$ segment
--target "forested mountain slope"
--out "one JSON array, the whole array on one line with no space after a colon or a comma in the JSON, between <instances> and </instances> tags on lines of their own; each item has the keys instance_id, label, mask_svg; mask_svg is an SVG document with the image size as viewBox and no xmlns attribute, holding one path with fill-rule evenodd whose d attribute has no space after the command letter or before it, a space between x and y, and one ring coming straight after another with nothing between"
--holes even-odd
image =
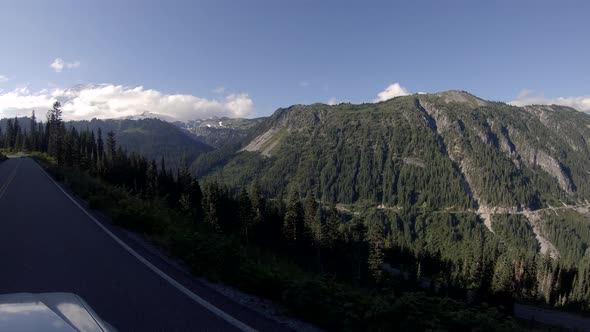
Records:
<instances>
[{"instance_id":1,"label":"forested mountain slope","mask_svg":"<svg viewBox=\"0 0 590 332\"><path fill-rule=\"evenodd\" d=\"M264 118L246 119L242 118L214 117L212 118L187 121L183 122L177 121L174 124L186 131L202 142L213 147L219 148L225 145L240 142L246 138L251 130L253 128L264 120Z\"/></svg>"},{"instance_id":2,"label":"forested mountain slope","mask_svg":"<svg viewBox=\"0 0 590 332\"><path fill-rule=\"evenodd\" d=\"M208 175L233 187L256 183L273 196L284 197L294 190L303 196L312 195L323 203L334 202L349 210L373 208L382 212L401 214L409 208L451 214L459 212L477 214L491 232L496 215L522 215L530 230L530 240L538 244L541 252L557 256L560 252L548 238L551 233L542 209L568 206L577 209L581 219L588 221L587 208L590 197L590 129L590 116L570 108L555 105L515 107L504 103L485 101L463 91L448 91L436 94L419 94L395 98L375 104L297 105L278 110L258 127L253 139L246 141L223 166ZM579 244L583 251L590 239L586 239Z\"/></svg>"},{"instance_id":3,"label":"forested mountain slope","mask_svg":"<svg viewBox=\"0 0 590 332\"><path fill-rule=\"evenodd\" d=\"M79 132L88 129L92 130L97 137L99 128L102 132L102 139L105 140L108 132L113 131L117 143L129 152L137 152L149 160L155 159L159 162L161 158L165 158L168 167L176 169L184 158L189 165L202 153L214 150L212 147L194 138L190 134L171 123L154 118L143 118L141 119L98 119L64 122L65 130L71 130L72 126ZM17 122L19 132L24 134L31 132L29 116L15 119L0 119L0 142L8 130L9 122L11 127ZM16 142L16 145L20 147L22 143ZM41 121L45 121L43 116Z\"/></svg>"},{"instance_id":4,"label":"forested mountain slope","mask_svg":"<svg viewBox=\"0 0 590 332\"><path fill-rule=\"evenodd\" d=\"M41 125L28 136L25 121L7 121L2 146L9 151L36 150L55 155L55 159L95 174L141 197L156 198L191 217L190 227L175 229L181 247L190 242L190 258L200 264L199 243L185 236L206 236L195 231L194 225L247 245L253 243L292 260L307 271L328 275L350 285L400 291L415 290L477 302L508 305L514 300L540 302L559 307L587 311L590 307L590 258L589 147L590 116L571 109L557 106L533 106L521 108L483 100L459 90L434 94L405 96L374 104L297 105L281 110L244 131L243 139L226 141L218 148L210 151L173 124L154 119L90 121L65 124L58 120L59 105L54 106L53 125ZM106 132L114 130L116 142L151 159L150 153L166 154L167 168L149 162L135 153L128 156L109 139L105 160L91 154L101 149L95 136L100 126L105 140ZM143 230L162 225L158 218L141 213L137 206L120 219ZM170 159L197 156L192 165L194 178L186 167L169 173ZM258 286L273 284L274 272L267 266L250 276ZM238 266L224 256L228 251L214 249L202 257L218 251L220 259L233 268ZM299 308L309 308L306 298ZM281 290L281 298L293 299ZM331 303L350 303L342 299Z\"/></svg>"},{"instance_id":5,"label":"forested mountain slope","mask_svg":"<svg viewBox=\"0 0 590 332\"><path fill-rule=\"evenodd\" d=\"M588 164L590 160L590 116L567 107L553 106L531 106L522 108L481 100L464 92L450 91L445 93L400 97L376 104L343 104L332 106L317 104L306 106L298 105L279 110L258 128L258 137L247 143L222 172L232 172L233 176L223 177L236 182L258 181L269 191L277 193L288 186L303 193L313 192L324 200L345 203L367 200L388 206L408 204L435 207L476 207L480 205L525 209L541 207L544 203L573 202L590 196ZM249 170L248 165L258 165Z\"/></svg>"},{"instance_id":6,"label":"forested mountain slope","mask_svg":"<svg viewBox=\"0 0 590 332\"><path fill-rule=\"evenodd\" d=\"M76 129L81 130L88 128L96 133L100 127L102 131L103 139L108 131L113 131L119 144L131 152L138 152L149 160L154 159L159 160L164 157L169 168L175 168L179 166L183 157L189 163L202 153L212 150L211 147L190 137L183 131L172 124L158 119L150 118L136 120L122 119L110 119L104 120L94 119L90 121L74 121L66 123L66 127L73 125Z\"/></svg>"}]
</instances>

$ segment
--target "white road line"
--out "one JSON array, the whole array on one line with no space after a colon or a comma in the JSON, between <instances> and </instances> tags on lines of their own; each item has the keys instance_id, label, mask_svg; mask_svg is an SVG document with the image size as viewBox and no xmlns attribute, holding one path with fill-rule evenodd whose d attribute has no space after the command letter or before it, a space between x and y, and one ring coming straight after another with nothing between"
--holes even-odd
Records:
<instances>
[{"instance_id":1,"label":"white road line","mask_svg":"<svg viewBox=\"0 0 590 332\"><path fill-rule=\"evenodd\" d=\"M20 166L21 161L19 159L19 161L12 172L11 173L6 181L0 189L0 198L2 198L7 189L9 185L16 175L18 168L19 164Z\"/></svg>"},{"instance_id":2,"label":"white road line","mask_svg":"<svg viewBox=\"0 0 590 332\"><path fill-rule=\"evenodd\" d=\"M116 242L151 270L169 283L178 290L228 323L241 330L247 332L256 332L257 330L238 320L191 291L144 258L108 229L85 209L60 186L36 161L35 163L43 172L63 193L67 197L98 226Z\"/></svg>"}]
</instances>

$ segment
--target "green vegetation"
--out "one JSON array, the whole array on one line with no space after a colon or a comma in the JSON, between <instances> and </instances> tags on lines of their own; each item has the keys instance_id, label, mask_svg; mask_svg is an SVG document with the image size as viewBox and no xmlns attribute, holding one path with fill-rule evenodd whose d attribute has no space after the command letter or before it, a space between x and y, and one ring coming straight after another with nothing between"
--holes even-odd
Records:
<instances>
[{"instance_id":1,"label":"green vegetation","mask_svg":"<svg viewBox=\"0 0 590 332\"><path fill-rule=\"evenodd\" d=\"M318 104L281 109L257 128L256 136L270 135L262 146L278 143L267 157L258 152L248 153L234 151L223 167L211 168L206 178L220 179L229 186L238 187L255 182L271 195L279 197L294 189L304 194L312 193L322 201L352 204L362 200L390 206L425 206L435 209L473 207L472 193L478 203L492 206L537 208L560 201L573 202L579 197L590 198L586 183L590 183L590 173L586 165L590 162L590 116L564 107L538 107L533 110L514 107L500 103L482 102L485 104L446 101L445 94L400 97L376 104L342 104L334 106ZM468 99L474 97L462 92L456 92ZM196 174L206 174L201 166ZM561 122L569 129L564 132Z\"/></svg>"},{"instance_id":2,"label":"green vegetation","mask_svg":"<svg viewBox=\"0 0 590 332\"><path fill-rule=\"evenodd\" d=\"M61 120L59 103L49 113L45 126L32 120L29 131L20 130L18 120L10 121L1 142L6 149L39 151L38 160L93 207L107 211L116 223L145 234L185 262L195 273L208 276L282 303L295 314L333 330L440 329L459 329L476 326L483 330L503 330L519 328L505 315L515 300L585 311L590 307L590 265L586 253L589 237L588 216L581 213L542 218L542 229L562 254L558 261L540 254L532 227L522 215L495 215L492 224L495 234L488 231L475 211L480 205L534 209L561 201L572 203L585 198L589 177L576 169L590 160L587 141L562 134L528 110L495 103L480 103L471 96L468 104L445 100L448 96L407 96L376 104L326 106L321 104L284 108L252 129L253 133L240 143L232 141L209 153L200 154L194 162L185 157L171 168L167 158L153 161L138 153L124 151L115 132L68 127ZM577 124L568 122L569 130L587 138L589 120L582 116ZM255 137L265 137L258 151L240 151ZM150 131L132 127L135 136ZM551 146L544 145L536 137L545 137Z\"/></svg>"},{"instance_id":3,"label":"green vegetation","mask_svg":"<svg viewBox=\"0 0 590 332\"><path fill-rule=\"evenodd\" d=\"M590 198L590 173L587 166L590 162L590 116L557 105L522 108L480 100L464 92L451 91L435 95L418 95L395 98L378 104L297 105L278 111L258 127L252 138L235 148L200 156L198 160L215 160L214 167L205 167L203 162L194 164L201 181L216 181L236 190L256 184L272 198L286 203L293 192L299 192L302 200L314 196L322 206L338 203L343 213L341 229L354 233L356 226L370 230L366 243L350 255L365 256L374 276L381 278L380 264L385 263L405 272L422 276L449 286L448 292L462 298L470 288L480 300L496 297L539 302L554 306L587 310L589 281L585 274L589 266L586 258L588 214L562 221L543 218L542 233L559 248L561 259L553 261L539 254L540 249L529 221L522 215L495 215L493 224L496 234L489 233L474 212L478 206L503 207L514 210L546 208L550 205L579 204ZM359 276L337 274L341 278L357 283ZM251 142L251 152L239 150ZM349 239L355 236L344 234Z\"/></svg>"},{"instance_id":4,"label":"green vegetation","mask_svg":"<svg viewBox=\"0 0 590 332\"><path fill-rule=\"evenodd\" d=\"M539 251L539 246L536 240L532 228L525 217L522 215L499 214L499 215L494 216L492 226L496 234L507 242L507 246L510 248L529 255L533 255Z\"/></svg>"},{"instance_id":5,"label":"green vegetation","mask_svg":"<svg viewBox=\"0 0 590 332\"><path fill-rule=\"evenodd\" d=\"M321 207L312 197L302 200L298 194L292 192L288 204L268 198L257 186L235 192L212 181L201 187L184 166L173 175L162 160L160 164L149 162L137 154L126 154L116 144L116 136L110 131L104 140L102 134L86 131L66 130L60 119L60 104L56 104L49 117L50 121L40 142L40 152L32 154L54 177L64 182L69 188L88 201L91 207L103 209L112 216L115 223L146 234L169 251L183 259L194 272L231 284L282 303L296 315L310 320L326 328L341 330L381 330L393 328L463 328L476 323L490 330L509 330L517 326L510 318L497 310L474 306L468 307L460 302L424 294L405 293L411 289L419 290L414 279L393 281L388 274L376 279L376 265L385 252L378 242L382 237L380 228L366 227L361 219L348 220L333 206ZM408 309L431 320L420 322L408 313Z\"/></svg>"},{"instance_id":6,"label":"green vegetation","mask_svg":"<svg viewBox=\"0 0 590 332\"><path fill-rule=\"evenodd\" d=\"M241 186L254 182L259 183L264 191L278 197L285 195L292 189L305 194L311 193L325 202L351 203L366 200L392 206L425 205L434 208L446 206L471 207L472 203L464 187L460 174L445 155L443 147L437 138L428 127L414 125L423 122L421 115L409 113L405 107L413 107L411 102L386 109L381 105L364 111L360 106L344 105L329 107L324 105L298 106L278 111L262 129L261 133L278 123L293 121L293 129L286 139L273 138L279 143L272 151L272 156L267 158L255 152L238 154L219 172L212 174L209 178L219 178L230 185ZM403 161L409 157L427 161L429 166L423 168ZM277 130L278 134L285 134L286 130ZM326 123L316 123L321 117Z\"/></svg>"},{"instance_id":7,"label":"green vegetation","mask_svg":"<svg viewBox=\"0 0 590 332\"><path fill-rule=\"evenodd\" d=\"M118 224L146 234L170 252L182 258L194 273L227 283L274 300L283 304L294 314L328 329L378 331L394 328L419 331L430 328L463 329L481 325L483 331L508 331L519 327L509 316L493 308L468 306L459 301L431 296L421 293L407 293L391 289L373 290L366 288L359 289L346 282L339 281L304 270L288 252L299 249L307 251L296 239L281 249L281 227L273 227L271 219L280 217L280 211L261 196L258 200L245 191L235 200L231 198L226 190L213 184L207 187L203 193L202 220L194 220L199 213L197 208L185 210L178 207L173 208L162 198L147 199L110 184L76 167L59 166L44 154L34 153L33 157L56 178L62 181L73 191L88 201L91 207L101 209L109 213ZM323 253L327 264L336 251L344 250L342 240L325 238L326 244ZM275 242L266 240L267 232L274 232L278 238ZM252 225L249 231L232 220ZM329 218L335 218L338 214L331 209ZM234 213L220 213L223 211L234 211ZM331 233L323 227L326 235ZM256 193L257 188L252 188L252 193Z\"/></svg>"},{"instance_id":8,"label":"green vegetation","mask_svg":"<svg viewBox=\"0 0 590 332\"><path fill-rule=\"evenodd\" d=\"M116 135L118 143L127 151L138 153L149 160L154 159L159 160L164 157L169 167L175 169L181 166L184 158L189 163L203 153L212 150L211 147L193 139L175 125L158 119L149 118L138 120L128 120L112 119L102 120L94 119L90 121L76 121L64 124L67 126L71 125L79 131L89 130L97 132L99 128L105 133L111 131Z\"/></svg>"},{"instance_id":9,"label":"green vegetation","mask_svg":"<svg viewBox=\"0 0 590 332\"><path fill-rule=\"evenodd\" d=\"M543 220L543 228L544 232L550 240L558 249L562 255L564 263L577 265L581 262L589 262L588 250L590 243L590 214L587 210L582 213L572 210L566 210L557 212L545 212Z\"/></svg>"},{"instance_id":10,"label":"green vegetation","mask_svg":"<svg viewBox=\"0 0 590 332\"><path fill-rule=\"evenodd\" d=\"M140 154L149 160L165 158L169 168L179 168L184 157L190 163L204 152L211 151L211 147L196 140L188 135L184 131L173 124L156 119L149 118L138 120L114 119L103 120L95 119L88 121L70 121L64 123L64 127L68 129L75 128L77 132L92 131L96 135L100 128L104 136L111 131L116 135L118 144L126 151ZM5 119L0 120L0 142L0 148L10 146L23 151L30 148L28 140L33 132L31 128L31 120L38 128L39 124L37 120L29 117ZM44 136L46 127L34 129ZM22 139L16 142L17 136L14 134L20 130ZM13 137L13 141L3 139L7 137Z\"/></svg>"}]
</instances>

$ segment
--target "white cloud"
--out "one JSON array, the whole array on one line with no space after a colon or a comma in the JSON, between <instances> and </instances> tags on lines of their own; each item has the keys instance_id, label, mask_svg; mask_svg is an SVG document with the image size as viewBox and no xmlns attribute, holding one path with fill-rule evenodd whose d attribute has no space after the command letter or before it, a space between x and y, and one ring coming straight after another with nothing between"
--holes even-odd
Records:
<instances>
[{"instance_id":1,"label":"white cloud","mask_svg":"<svg viewBox=\"0 0 590 332\"><path fill-rule=\"evenodd\" d=\"M49 66L55 70L55 72L60 73L64 68L69 69L74 69L79 67L81 62L77 61L71 62L66 62L62 59L58 57Z\"/></svg>"},{"instance_id":2,"label":"white cloud","mask_svg":"<svg viewBox=\"0 0 590 332\"><path fill-rule=\"evenodd\" d=\"M330 105L334 105L338 104L338 102L336 98L335 97L331 97L328 101L327 104Z\"/></svg>"},{"instance_id":3,"label":"white cloud","mask_svg":"<svg viewBox=\"0 0 590 332\"><path fill-rule=\"evenodd\" d=\"M6 82L10 80L10 78L8 78L8 77L4 75L0 75L0 83Z\"/></svg>"},{"instance_id":4,"label":"white cloud","mask_svg":"<svg viewBox=\"0 0 590 332\"><path fill-rule=\"evenodd\" d=\"M223 94L225 92L226 88L222 86L218 87L213 90L214 93L219 94Z\"/></svg>"},{"instance_id":5,"label":"white cloud","mask_svg":"<svg viewBox=\"0 0 590 332\"><path fill-rule=\"evenodd\" d=\"M378 102L387 100L395 97L408 95L411 93L406 88L402 86L398 83L394 83L389 85L386 89L378 93L378 98L373 100L373 102Z\"/></svg>"},{"instance_id":6,"label":"white cloud","mask_svg":"<svg viewBox=\"0 0 590 332\"><path fill-rule=\"evenodd\" d=\"M546 104L548 105L553 104L567 106L572 107L580 111L586 112L590 112L590 95L584 96L559 97L555 98L550 98L546 97L542 94L536 94L532 91L526 89L521 91L515 100L508 102L515 106L521 106L537 104Z\"/></svg>"},{"instance_id":7,"label":"white cloud","mask_svg":"<svg viewBox=\"0 0 590 332\"><path fill-rule=\"evenodd\" d=\"M59 89L43 90L33 93L27 87L0 94L0 117L28 115L34 109L41 113L49 109L55 100L62 103L64 119L71 120L98 118L115 118L136 115L147 111L181 120L189 120L214 116L245 117L254 115L254 107L252 99L246 93L232 94L220 99L207 99L185 94L165 94L156 90L146 89L140 86L133 88L119 85L104 84L80 86L70 89Z\"/></svg>"},{"instance_id":8,"label":"white cloud","mask_svg":"<svg viewBox=\"0 0 590 332\"><path fill-rule=\"evenodd\" d=\"M301 81L297 84L301 87L307 87L311 85L311 83L307 81Z\"/></svg>"}]
</instances>

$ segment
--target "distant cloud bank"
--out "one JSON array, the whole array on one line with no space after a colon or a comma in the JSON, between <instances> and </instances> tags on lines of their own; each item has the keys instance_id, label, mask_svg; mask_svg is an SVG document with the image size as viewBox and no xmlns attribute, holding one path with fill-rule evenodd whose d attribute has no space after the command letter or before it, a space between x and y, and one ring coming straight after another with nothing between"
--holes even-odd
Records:
<instances>
[{"instance_id":1,"label":"distant cloud bank","mask_svg":"<svg viewBox=\"0 0 590 332\"><path fill-rule=\"evenodd\" d=\"M391 84L382 91L378 93L378 98L373 100L373 102L378 102L387 100L395 97L409 95L410 91L404 87L399 84L401 83L394 83L392 84Z\"/></svg>"},{"instance_id":2,"label":"distant cloud bank","mask_svg":"<svg viewBox=\"0 0 590 332\"><path fill-rule=\"evenodd\" d=\"M166 94L159 91L140 87L127 87L119 85L103 84L99 85L87 85L79 86L69 89L56 89L33 92L26 88L22 88L0 94L0 117L9 116L22 116L29 115L31 110L36 110L39 117L46 112L56 100L62 104L64 120L74 120L98 118L115 118L136 115L146 111L164 115L180 120L190 120L214 116L245 117L254 115L254 102L246 93L230 94L218 99L208 99L186 94Z\"/></svg>"},{"instance_id":3,"label":"distant cloud bank","mask_svg":"<svg viewBox=\"0 0 590 332\"><path fill-rule=\"evenodd\" d=\"M530 90L522 90L515 100L508 102L515 106L522 106L536 104L553 104L567 106L572 107L580 111L585 112L590 112L590 96L578 96L566 97L548 98L541 94L536 94Z\"/></svg>"},{"instance_id":4,"label":"distant cloud bank","mask_svg":"<svg viewBox=\"0 0 590 332\"><path fill-rule=\"evenodd\" d=\"M72 69L79 68L80 64L80 61L66 62L63 59L58 57L50 64L50 66L54 71L58 73L62 72L64 68L68 69Z\"/></svg>"}]
</instances>

